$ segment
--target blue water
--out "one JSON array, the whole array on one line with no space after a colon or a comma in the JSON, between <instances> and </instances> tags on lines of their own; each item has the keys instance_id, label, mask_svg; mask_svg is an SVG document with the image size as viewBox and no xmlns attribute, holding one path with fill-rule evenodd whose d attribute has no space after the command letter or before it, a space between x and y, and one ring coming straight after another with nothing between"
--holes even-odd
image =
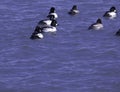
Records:
<instances>
[{"instance_id":1,"label":"blue water","mask_svg":"<svg viewBox=\"0 0 120 92\"><path fill-rule=\"evenodd\" d=\"M57 0L48 0L50 1L42 0L0 0L0 61L0 92L119 92L120 90L120 37L115 36L116 31L120 28L120 1L118 0ZM56 35L50 34L49 33L45 35L44 39L38 40L30 40L29 38L33 31L39 20L45 19L49 11L52 6L56 7L56 11L59 16L58 20L59 26L57 27L57 31ZM113 5L117 8L118 13L118 17L112 20L103 19L102 15ZM89 26L97 20L97 18L101 18L103 22L104 30L94 31L87 30ZM75 3L80 11L80 14L73 16L68 15L67 13L71 8Z\"/></svg>"}]
</instances>

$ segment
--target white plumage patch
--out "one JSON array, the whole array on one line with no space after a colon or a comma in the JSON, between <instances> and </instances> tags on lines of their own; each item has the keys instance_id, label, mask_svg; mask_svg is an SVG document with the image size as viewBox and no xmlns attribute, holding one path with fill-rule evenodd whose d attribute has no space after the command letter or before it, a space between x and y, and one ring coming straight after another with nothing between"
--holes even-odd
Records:
<instances>
[{"instance_id":1,"label":"white plumage patch","mask_svg":"<svg viewBox=\"0 0 120 92\"><path fill-rule=\"evenodd\" d=\"M73 12L77 14L78 12L79 14L79 10L73 10Z\"/></svg>"},{"instance_id":2,"label":"white plumage patch","mask_svg":"<svg viewBox=\"0 0 120 92\"><path fill-rule=\"evenodd\" d=\"M115 12L110 12L108 13L110 17L111 18L115 18L117 16Z\"/></svg>"},{"instance_id":3,"label":"white plumage patch","mask_svg":"<svg viewBox=\"0 0 120 92\"><path fill-rule=\"evenodd\" d=\"M103 28L103 25L99 23L100 24L94 24L92 28L95 30L98 30Z\"/></svg>"},{"instance_id":4,"label":"white plumage patch","mask_svg":"<svg viewBox=\"0 0 120 92\"><path fill-rule=\"evenodd\" d=\"M56 32L57 31L56 27L47 27L49 28L45 28L41 31L46 32Z\"/></svg>"},{"instance_id":5,"label":"white plumage patch","mask_svg":"<svg viewBox=\"0 0 120 92\"><path fill-rule=\"evenodd\" d=\"M57 13L51 13L48 15L54 15L55 19L59 17L58 16Z\"/></svg>"},{"instance_id":6,"label":"white plumage patch","mask_svg":"<svg viewBox=\"0 0 120 92\"><path fill-rule=\"evenodd\" d=\"M52 21L50 20L44 20L43 22L50 26Z\"/></svg>"},{"instance_id":7,"label":"white plumage patch","mask_svg":"<svg viewBox=\"0 0 120 92\"><path fill-rule=\"evenodd\" d=\"M44 37L43 34L39 33L35 35L37 36L41 39Z\"/></svg>"}]
</instances>

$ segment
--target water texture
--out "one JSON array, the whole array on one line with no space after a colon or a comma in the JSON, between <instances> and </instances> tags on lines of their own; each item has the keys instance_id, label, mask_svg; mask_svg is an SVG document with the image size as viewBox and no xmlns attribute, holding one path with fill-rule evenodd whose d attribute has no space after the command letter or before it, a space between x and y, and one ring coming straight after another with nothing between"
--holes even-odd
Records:
<instances>
[{"instance_id":1,"label":"water texture","mask_svg":"<svg viewBox=\"0 0 120 92\"><path fill-rule=\"evenodd\" d=\"M0 32L1 30L0 37L0 92L119 92L120 88L120 67L119 69L120 63L120 37L115 36L116 31L120 28L120 1L118 0L57 0L47 0L49 1L43 0L0 0ZM49 33L45 35L44 39L40 40L30 40L29 38L35 27L40 20L45 19L51 6L54 6L59 16L58 20L59 26L57 27L58 31L57 31L56 35L50 34ZM117 8L118 14L117 18L110 20L106 19L102 17L103 15L111 6L115 6ZM101 18L103 22L104 28L103 30L95 31L88 30L89 25L97 20L97 18ZM80 10L80 14L73 16L68 15L67 13L71 8L74 4L77 5L79 10Z\"/></svg>"}]
</instances>

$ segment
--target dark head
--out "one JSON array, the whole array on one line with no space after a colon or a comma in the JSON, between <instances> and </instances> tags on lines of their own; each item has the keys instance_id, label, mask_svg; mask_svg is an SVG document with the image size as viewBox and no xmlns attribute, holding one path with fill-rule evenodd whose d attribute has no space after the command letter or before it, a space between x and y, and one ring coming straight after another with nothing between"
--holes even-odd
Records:
<instances>
[{"instance_id":1,"label":"dark head","mask_svg":"<svg viewBox=\"0 0 120 92\"><path fill-rule=\"evenodd\" d=\"M34 40L32 39L38 39L38 38L37 34L36 36L37 32L33 32L31 36L30 35L30 39Z\"/></svg>"},{"instance_id":2,"label":"dark head","mask_svg":"<svg viewBox=\"0 0 120 92\"><path fill-rule=\"evenodd\" d=\"M120 36L120 28L116 33L115 35L118 36Z\"/></svg>"},{"instance_id":3,"label":"dark head","mask_svg":"<svg viewBox=\"0 0 120 92\"><path fill-rule=\"evenodd\" d=\"M37 25L34 31L30 37L30 39L40 39L40 36L39 38L37 34L42 33L43 33L42 29L39 27Z\"/></svg>"},{"instance_id":4,"label":"dark head","mask_svg":"<svg viewBox=\"0 0 120 92\"><path fill-rule=\"evenodd\" d=\"M30 39L34 40L35 39L42 39L43 38L43 34L39 33L32 33L32 36L31 34Z\"/></svg>"},{"instance_id":5,"label":"dark head","mask_svg":"<svg viewBox=\"0 0 120 92\"><path fill-rule=\"evenodd\" d=\"M98 18L96 22L97 23L101 23L102 25L102 22L100 18Z\"/></svg>"},{"instance_id":6,"label":"dark head","mask_svg":"<svg viewBox=\"0 0 120 92\"><path fill-rule=\"evenodd\" d=\"M49 15L47 16L50 20L54 20L55 18L55 16L53 15Z\"/></svg>"},{"instance_id":7,"label":"dark head","mask_svg":"<svg viewBox=\"0 0 120 92\"><path fill-rule=\"evenodd\" d=\"M55 7L51 7L49 14L50 13L54 13L55 11Z\"/></svg>"},{"instance_id":8,"label":"dark head","mask_svg":"<svg viewBox=\"0 0 120 92\"><path fill-rule=\"evenodd\" d=\"M76 10L77 9L77 5L73 5L72 10Z\"/></svg>"},{"instance_id":9,"label":"dark head","mask_svg":"<svg viewBox=\"0 0 120 92\"><path fill-rule=\"evenodd\" d=\"M116 12L116 8L114 6L110 8L110 12Z\"/></svg>"},{"instance_id":10,"label":"dark head","mask_svg":"<svg viewBox=\"0 0 120 92\"><path fill-rule=\"evenodd\" d=\"M52 20L51 25L51 26L56 27L57 25L57 21L56 20Z\"/></svg>"},{"instance_id":11,"label":"dark head","mask_svg":"<svg viewBox=\"0 0 120 92\"><path fill-rule=\"evenodd\" d=\"M37 25L33 33L35 34L38 33L43 33L42 29L38 26Z\"/></svg>"}]
</instances>

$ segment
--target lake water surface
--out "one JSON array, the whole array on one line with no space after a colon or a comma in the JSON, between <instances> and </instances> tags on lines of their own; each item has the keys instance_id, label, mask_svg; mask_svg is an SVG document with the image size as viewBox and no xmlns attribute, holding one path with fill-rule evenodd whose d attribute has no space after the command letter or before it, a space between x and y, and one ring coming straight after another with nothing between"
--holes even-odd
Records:
<instances>
[{"instance_id":1,"label":"lake water surface","mask_svg":"<svg viewBox=\"0 0 120 92\"><path fill-rule=\"evenodd\" d=\"M0 32L1 30L0 37L0 92L119 92L120 90L120 37L115 36L116 31L120 28L120 0L46 0L0 0ZM45 35L44 39L38 40L33 40L29 39L29 38L38 22L43 19L45 19L49 11L52 6L56 8L56 12L57 12L59 16L58 20L59 26L57 27L58 31L57 31L56 35L50 34L49 33ZM109 20L102 17L103 15L111 6L116 6L118 13L118 17L112 20ZM104 26L104 30L94 31L88 30L89 25L97 20L97 18L101 18ZM68 15L67 13L71 8L74 4L77 5L79 10L80 10L80 14L73 16Z\"/></svg>"}]
</instances>

